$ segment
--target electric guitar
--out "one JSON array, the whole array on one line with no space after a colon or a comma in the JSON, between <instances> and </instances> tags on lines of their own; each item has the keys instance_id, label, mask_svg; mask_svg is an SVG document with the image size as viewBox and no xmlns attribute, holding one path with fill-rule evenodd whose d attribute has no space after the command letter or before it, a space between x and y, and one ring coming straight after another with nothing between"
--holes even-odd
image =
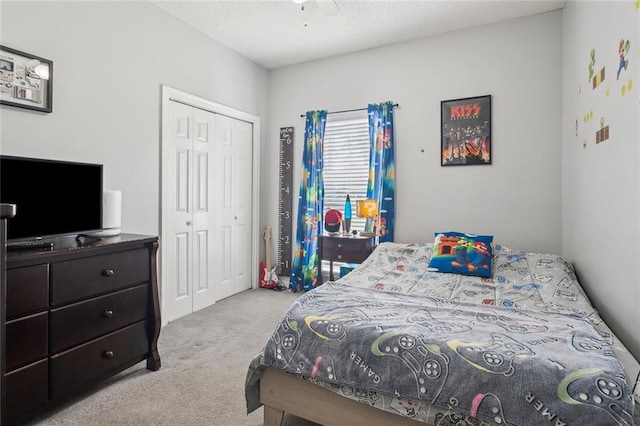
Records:
<instances>
[{"instance_id":1,"label":"electric guitar","mask_svg":"<svg viewBox=\"0 0 640 426\"><path fill-rule=\"evenodd\" d=\"M279 286L279 280L276 273L276 265L271 266L270 242L271 234L271 226L266 226L264 235L265 243L265 251L266 265L261 260L260 265L260 279L259 284L261 288L273 289L277 289Z\"/></svg>"}]
</instances>

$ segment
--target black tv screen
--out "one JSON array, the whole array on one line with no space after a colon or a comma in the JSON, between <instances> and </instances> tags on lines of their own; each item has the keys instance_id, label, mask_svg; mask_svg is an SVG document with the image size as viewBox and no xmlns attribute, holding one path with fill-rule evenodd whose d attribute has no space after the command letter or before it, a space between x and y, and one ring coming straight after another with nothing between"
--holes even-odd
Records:
<instances>
[{"instance_id":1,"label":"black tv screen","mask_svg":"<svg viewBox=\"0 0 640 426\"><path fill-rule=\"evenodd\" d=\"M16 216L7 221L7 240L29 240L69 234L79 234L102 229L102 206L103 168L101 164L96 164L7 156L0 156L0 203L16 204Z\"/></svg>"}]
</instances>

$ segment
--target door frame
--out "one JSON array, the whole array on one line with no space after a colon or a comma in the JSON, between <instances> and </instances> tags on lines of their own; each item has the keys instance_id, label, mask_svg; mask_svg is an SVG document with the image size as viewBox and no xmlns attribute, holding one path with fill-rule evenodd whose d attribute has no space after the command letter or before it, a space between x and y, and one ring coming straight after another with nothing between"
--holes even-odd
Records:
<instances>
[{"instance_id":1,"label":"door frame","mask_svg":"<svg viewBox=\"0 0 640 426\"><path fill-rule=\"evenodd\" d=\"M163 171L167 156L166 152L170 147L170 131L169 102L174 101L207 111L247 122L253 124L252 147L252 201L251 224L251 289L258 288L258 258L260 238L259 231L259 187L260 165L260 117L236 109L162 84L161 123L160 202L160 222L160 241L162 242L163 235L167 235L165 220L168 216L166 199L163 195L164 189L168 187L166 175ZM162 275L165 263L163 257L162 244L159 246L159 267L158 276L161 306L164 306ZM168 322L162 317L161 325L165 326Z\"/></svg>"}]
</instances>

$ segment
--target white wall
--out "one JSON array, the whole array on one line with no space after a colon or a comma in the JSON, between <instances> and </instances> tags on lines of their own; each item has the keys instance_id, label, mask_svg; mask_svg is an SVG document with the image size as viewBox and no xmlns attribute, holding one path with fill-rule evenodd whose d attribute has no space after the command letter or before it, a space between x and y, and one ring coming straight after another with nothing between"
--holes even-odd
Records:
<instances>
[{"instance_id":1,"label":"white wall","mask_svg":"<svg viewBox=\"0 0 640 426\"><path fill-rule=\"evenodd\" d=\"M561 11L556 11L530 17L390 46L270 71L268 150L262 164L263 191L273 195L271 206L262 217L265 222L277 226L278 140L280 127L293 126L295 135L294 205L297 199L305 118L299 116L309 110L326 109L330 111L364 107L369 103L391 100L401 105L395 112L396 138L397 205L396 242L431 241L435 231L449 230L493 234L496 241L514 248L556 253L561 251ZM440 167L440 100L487 95L493 95L493 165Z\"/></svg>"},{"instance_id":2,"label":"white wall","mask_svg":"<svg viewBox=\"0 0 640 426\"><path fill-rule=\"evenodd\" d=\"M638 92L638 10L603 9L602 3L571 3L563 10L286 68L269 73L146 2L0 2L0 44L54 60L54 112L48 115L0 105L0 153L104 163L106 188L123 189L123 229L127 232L159 234L160 84L165 84L264 118L261 201L263 205L261 222L277 231L278 129L285 126L295 126L296 159L300 159L305 120L299 114L314 109L336 110L363 107L370 102L391 100L401 105L396 111L397 211L397 241L430 240L435 230L454 229L495 235L497 241L511 247L562 254L576 264L581 279L603 316L639 359L640 343L633 326L640 323L639 234L640 202ZM588 49L607 39L594 36L602 30L614 40L624 36L630 24L636 30L631 69L635 77L632 108L617 107L607 120L619 120L622 137L584 150L576 139L574 122L584 114L576 83L586 72ZM493 94L493 166L439 167L440 100ZM605 250L610 240L615 242L616 251ZM294 176L297 184L300 167L299 161ZM619 2L632 8L634 2Z\"/></svg>"},{"instance_id":3,"label":"white wall","mask_svg":"<svg viewBox=\"0 0 640 426\"><path fill-rule=\"evenodd\" d=\"M126 232L158 235L160 202L160 116L162 84L259 116L264 120L266 109L267 71L200 33L147 2L79 2L57 1L35 2L8 2L3 0L1 4L1 43L9 47L53 60L53 113L45 114L4 106L0 107L1 130L0 153L5 154L104 163L105 189L122 189L122 229Z\"/></svg>"},{"instance_id":4,"label":"white wall","mask_svg":"<svg viewBox=\"0 0 640 426\"><path fill-rule=\"evenodd\" d=\"M567 2L563 15L563 216L562 224L564 256L576 266L579 278L601 315L635 356L640 360L640 336L638 332L640 321L640 147L639 101L640 97L640 10L631 1L579 2ZM595 90L590 82L588 70L591 49L596 49L595 72L605 67L605 79ZM631 42L628 68L616 77L619 62L618 47L621 38ZM595 144L595 133L600 127L601 117L610 128L610 140ZM593 119L583 118L592 111Z\"/></svg>"}]
</instances>

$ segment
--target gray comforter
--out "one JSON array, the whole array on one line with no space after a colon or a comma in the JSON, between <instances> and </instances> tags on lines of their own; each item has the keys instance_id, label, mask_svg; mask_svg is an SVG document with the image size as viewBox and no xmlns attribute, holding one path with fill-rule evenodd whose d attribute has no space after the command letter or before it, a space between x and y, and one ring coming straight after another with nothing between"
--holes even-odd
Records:
<instances>
[{"instance_id":1,"label":"gray comforter","mask_svg":"<svg viewBox=\"0 0 640 426\"><path fill-rule=\"evenodd\" d=\"M397 293L328 282L298 298L284 316L266 345L262 363L321 382L358 388L397 396L399 401L418 401L469 415L486 422L503 425L562 424L633 425L633 403L630 389L621 366L608 345L583 315L511 309L499 306L482 305L433 296Z\"/></svg>"}]
</instances>

